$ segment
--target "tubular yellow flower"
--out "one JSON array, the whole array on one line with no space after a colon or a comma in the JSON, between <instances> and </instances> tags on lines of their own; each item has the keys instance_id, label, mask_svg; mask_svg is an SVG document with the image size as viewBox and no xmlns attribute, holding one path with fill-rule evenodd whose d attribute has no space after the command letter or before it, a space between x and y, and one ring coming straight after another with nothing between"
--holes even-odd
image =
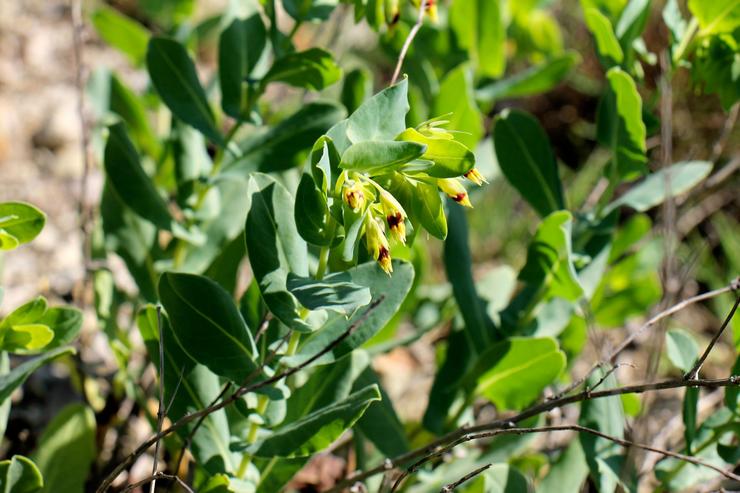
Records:
<instances>
[{"instance_id":1,"label":"tubular yellow flower","mask_svg":"<svg viewBox=\"0 0 740 493\"><path fill-rule=\"evenodd\" d=\"M406 239L405 220L407 216L403 208L393 195L381 188L379 188L380 196L380 200L387 223L394 238L405 245Z\"/></svg>"},{"instance_id":2,"label":"tubular yellow flower","mask_svg":"<svg viewBox=\"0 0 740 493\"><path fill-rule=\"evenodd\" d=\"M473 168L463 175L472 182L481 187L483 183L488 183L486 179L482 175L476 168Z\"/></svg>"},{"instance_id":3,"label":"tubular yellow flower","mask_svg":"<svg viewBox=\"0 0 740 493\"><path fill-rule=\"evenodd\" d=\"M455 178L444 178L436 180L438 187L451 198L463 206L472 208L472 204L470 203L467 192L461 183Z\"/></svg>"},{"instance_id":4,"label":"tubular yellow flower","mask_svg":"<svg viewBox=\"0 0 740 493\"><path fill-rule=\"evenodd\" d=\"M383 270L389 275L393 271L392 266L389 243L385 235L377 221L369 214L366 220L366 240L368 252L378 263Z\"/></svg>"},{"instance_id":5,"label":"tubular yellow flower","mask_svg":"<svg viewBox=\"0 0 740 493\"><path fill-rule=\"evenodd\" d=\"M344 201L352 210L356 212L363 208L364 208L366 200L365 194L363 188L359 182L346 182L343 188L342 196Z\"/></svg>"},{"instance_id":6,"label":"tubular yellow flower","mask_svg":"<svg viewBox=\"0 0 740 493\"><path fill-rule=\"evenodd\" d=\"M438 21L438 15L437 6L435 0L427 0L427 14L428 14L431 21L435 23Z\"/></svg>"}]
</instances>

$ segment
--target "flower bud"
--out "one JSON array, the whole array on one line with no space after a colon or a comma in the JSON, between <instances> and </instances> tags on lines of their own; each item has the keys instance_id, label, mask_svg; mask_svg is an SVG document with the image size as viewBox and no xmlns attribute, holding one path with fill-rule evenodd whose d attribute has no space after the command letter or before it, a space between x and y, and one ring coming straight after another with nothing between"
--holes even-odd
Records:
<instances>
[{"instance_id":1,"label":"flower bud","mask_svg":"<svg viewBox=\"0 0 740 493\"><path fill-rule=\"evenodd\" d=\"M427 10L427 14L428 14L431 21L435 23L438 21L438 15L437 6L435 0L427 0L426 8Z\"/></svg>"},{"instance_id":2,"label":"flower bud","mask_svg":"<svg viewBox=\"0 0 740 493\"><path fill-rule=\"evenodd\" d=\"M347 206L356 212L364 208L366 200L365 194L363 188L359 182L346 182L343 188L343 200Z\"/></svg>"},{"instance_id":3,"label":"flower bud","mask_svg":"<svg viewBox=\"0 0 740 493\"><path fill-rule=\"evenodd\" d=\"M443 178L437 180L438 187L447 195L458 203L466 207L473 207L469 200L467 192L461 183L455 178Z\"/></svg>"},{"instance_id":4,"label":"flower bud","mask_svg":"<svg viewBox=\"0 0 740 493\"><path fill-rule=\"evenodd\" d=\"M466 173L464 175L467 179L479 186L482 186L483 183L488 183L486 179L482 175L476 168L472 168Z\"/></svg>"},{"instance_id":5,"label":"flower bud","mask_svg":"<svg viewBox=\"0 0 740 493\"><path fill-rule=\"evenodd\" d=\"M394 238L405 245L406 239L405 220L406 214L400 203L396 200L394 196L380 187L380 200L387 223Z\"/></svg>"},{"instance_id":6,"label":"flower bud","mask_svg":"<svg viewBox=\"0 0 740 493\"><path fill-rule=\"evenodd\" d=\"M392 271L392 264L390 254L390 249L388 241L378 222L369 214L366 220L366 240L368 252L379 264L382 269L389 275Z\"/></svg>"}]
</instances>

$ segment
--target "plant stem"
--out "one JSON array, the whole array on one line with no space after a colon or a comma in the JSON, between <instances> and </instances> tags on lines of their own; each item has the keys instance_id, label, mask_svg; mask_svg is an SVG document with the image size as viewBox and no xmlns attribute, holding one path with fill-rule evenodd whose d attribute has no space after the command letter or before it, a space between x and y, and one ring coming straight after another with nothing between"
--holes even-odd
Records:
<instances>
[{"instance_id":1,"label":"plant stem","mask_svg":"<svg viewBox=\"0 0 740 493\"><path fill-rule=\"evenodd\" d=\"M697 18L693 16L682 39L678 47L673 55L673 60L672 60L674 64L678 63L683 57L687 49L693 40L698 31L699 26Z\"/></svg>"}]
</instances>

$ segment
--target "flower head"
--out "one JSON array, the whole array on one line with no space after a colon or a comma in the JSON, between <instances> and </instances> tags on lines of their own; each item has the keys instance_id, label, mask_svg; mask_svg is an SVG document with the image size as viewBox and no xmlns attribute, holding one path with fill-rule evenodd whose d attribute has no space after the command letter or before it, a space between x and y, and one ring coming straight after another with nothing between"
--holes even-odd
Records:
<instances>
[{"instance_id":1,"label":"flower head","mask_svg":"<svg viewBox=\"0 0 740 493\"><path fill-rule=\"evenodd\" d=\"M393 195L381 188L379 188L380 196L380 200L387 223L394 238L405 245L406 239L405 220L407 216L403 208Z\"/></svg>"},{"instance_id":2,"label":"flower head","mask_svg":"<svg viewBox=\"0 0 740 493\"><path fill-rule=\"evenodd\" d=\"M484 183L488 183L486 179L483 176L476 168L473 168L464 174L465 177L480 187Z\"/></svg>"},{"instance_id":3,"label":"flower head","mask_svg":"<svg viewBox=\"0 0 740 493\"><path fill-rule=\"evenodd\" d=\"M378 263L383 270L389 275L393 271L390 253L390 247L388 241L377 220L368 214L366 221L366 240L368 252Z\"/></svg>"},{"instance_id":4,"label":"flower head","mask_svg":"<svg viewBox=\"0 0 740 493\"><path fill-rule=\"evenodd\" d=\"M351 181L344 184L342 196L345 203L349 207L356 212L364 208L366 201L365 193L361 184L356 181Z\"/></svg>"},{"instance_id":5,"label":"flower head","mask_svg":"<svg viewBox=\"0 0 740 493\"><path fill-rule=\"evenodd\" d=\"M451 198L463 206L472 208L466 189L463 186L457 178L442 178L437 180L438 187Z\"/></svg>"}]
</instances>

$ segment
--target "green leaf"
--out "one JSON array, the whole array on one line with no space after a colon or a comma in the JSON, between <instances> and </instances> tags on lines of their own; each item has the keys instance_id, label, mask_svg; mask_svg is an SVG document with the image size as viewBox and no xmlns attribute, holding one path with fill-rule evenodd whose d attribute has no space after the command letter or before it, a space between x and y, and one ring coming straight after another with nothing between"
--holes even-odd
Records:
<instances>
[{"instance_id":1,"label":"green leaf","mask_svg":"<svg viewBox=\"0 0 740 493\"><path fill-rule=\"evenodd\" d=\"M29 204L22 202L1 202L0 207L0 250L8 250L13 249L22 244L32 241L40 232L43 228L46 220L45 214L35 207Z\"/></svg>"},{"instance_id":2,"label":"green leaf","mask_svg":"<svg viewBox=\"0 0 740 493\"><path fill-rule=\"evenodd\" d=\"M345 116L344 109L335 103L323 102L313 102L305 105L295 113L286 118L275 125L257 132L239 144L242 154L238 159L225 163L222 174L229 173L242 177L251 171L271 172L285 170L302 164L305 159L305 152L313 146L314 142Z\"/></svg>"},{"instance_id":3,"label":"green leaf","mask_svg":"<svg viewBox=\"0 0 740 493\"><path fill-rule=\"evenodd\" d=\"M506 110L497 118L494 130L494 147L500 168L507 179L542 217L565 208L561 184L556 161L546 134L535 118L524 112L516 110Z\"/></svg>"},{"instance_id":4,"label":"green leaf","mask_svg":"<svg viewBox=\"0 0 740 493\"><path fill-rule=\"evenodd\" d=\"M553 58L543 63L529 68L516 74L483 86L476 91L477 98L490 104L500 99L518 98L540 94L548 91L563 81L576 65L580 63L581 59L580 55L573 50Z\"/></svg>"},{"instance_id":5,"label":"green leaf","mask_svg":"<svg viewBox=\"0 0 740 493\"><path fill-rule=\"evenodd\" d=\"M566 360L565 355L558 347L556 340L552 338L533 338L514 337L495 344L479 356L479 368L485 369L478 378L476 393L484 396L492 402L501 410L519 410L530 404L539 396L546 386L554 381L565 367Z\"/></svg>"},{"instance_id":6,"label":"green leaf","mask_svg":"<svg viewBox=\"0 0 740 493\"><path fill-rule=\"evenodd\" d=\"M449 72L442 82L434 102L432 114L441 115L451 114L447 119L449 122L448 127L456 131L455 138L464 144L468 149L475 149L480 139L484 134L482 115L474 99L472 74L467 64L462 64Z\"/></svg>"},{"instance_id":7,"label":"green leaf","mask_svg":"<svg viewBox=\"0 0 740 493\"><path fill-rule=\"evenodd\" d=\"M200 131L208 138L219 144L223 143L223 138L216 125L214 117L198 78L194 63L190 58L184 46L172 39L153 37L149 42L147 54L147 67L153 84L161 98L176 117Z\"/></svg>"},{"instance_id":8,"label":"green leaf","mask_svg":"<svg viewBox=\"0 0 740 493\"><path fill-rule=\"evenodd\" d=\"M283 360L287 364L292 366L300 364L311 358L345 333L351 325L364 320L351 334L329 352L313 364L327 364L335 361L359 347L367 341L386 325L396 313L411 288L414 276L414 270L411 264L397 260L393 260L393 277L387 275L374 261L365 263L346 271L354 284L369 287L374 302L381 296L385 297L365 319L364 310L360 309L349 319L341 315L336 315L327 321L321 329L307 336L296 354Z\"/></svg>"},{"instance_id":9,"label":"green leaf","mask_svg":"<svg viewBox=\"0 0 740 493\"><path fill-rule=\"evenodd\" d=\"M7 315L0 323L0 329L9 327L16 325L26 324L35 322L41 318L48 308L47 300L43 296L39 296L20 306Z\"/></svg>"},{"instance_id":10,"label":"green leaf","mask_svg":"<svg viewBox=\"0 0 740 493\"><path fill-rule=\"evenodd\" d=\"M338 0L283 0L283 6L288 14L297 21L316 21L328 19L330 15L338 3Z\"/></svg>"},{"instance_id":11,"label":"green leaf","mask_svg":"<svg viewBox=\"0 0 740 493\"><path fill-rule=\"evenodd\" d=\"M565 491L580 491L582 485L588 474L588 467L582 446L579 441L574 439L551 466L547 474L539 485L537 491L540 493L559 493Z\"/></svg>"},{"instance_id":12,"label":"green leaf","mask_svg":"<svg viewBox=\"0 0 740 493\"><path fill-rule=\"evenodd\" d=\"M717 94L723 107L727 112L740 98L740 71L738 71L738 53L740 53L740 30L736 30L731 34L723 34L711 36L708 40L700 44L694 54L691 69L693 79L695 83L705 94Z\"/></svg>"},{"instance_id":13,"label":"green leaf","mask_svg":"<svg viewBox=\"0 0 740 493\"><path fill-rule=\"evenodd\" d=\"M245 19L236 18L222 33L219 40L219 80L221 91L221 104L225 113L237 119L246 118L245 111L249 103L248 98L249 85L247 81L262 56L266 46L267 34L265 27L259 14L256 13Z\"/></svg>"},{"instance_id":14,"label":"green leaf","mask_svg":"<svg viewBox=\"0 0 740 493\"><path fill-rule=\"evenodd\" d=\"M285 188L268 175L256 173L251 176L247 192L250 201L245 227L245 240L251 267L260 287L264 301L276 318L292 329L307 332L313 331L313 327L302 319L302 308L295 296L291 294L287 288L288 272L303 277L308 277L308 264L307 245L299 235L295 224L293 199Z\"/></svg>"},{"instance_id":15,"label":"green leaf","mask_svg":"<svg viewBox=\"0 0 740 493\"><path fill-rule=\"evenodd\" d=\"M35 351L44 348L54 337L54 333L47 325L36 323L29 324L19 324L10 326L3 336L2 349L11 352L20 352Z\"/></svg>"},{"instance_id":16,"label":"green leaf","mask_svg":"<svg viewBox=\"0 0 740 493\"><path fill-rule=\"evenodd\" d=\"M461 206L451 205L448 210L450 232L444 244L444 257L446 275L452 285L454 297L465 324L464 331L469 340L470 346L477 353L485 349L494 338L495 328L486 313L485 303L478 295L472 273L472 259L468 239L467 219Z\"/></svg>"},{"instance_id":17,"label":"green leaf","mask_svg":"<svg viewBox=\"0 0 740 493\"><path fill-rule=\"evenodd\" d=\"M83 316L81 311L75 308L69 307L53 307L48 309L40 319L38 319L38 323L48 326L53 332L53 340L44 346L44 350L48 350L60 347L71 343L78 335L82 327L83 320Z\"/></svg>"},{"instance_id":18,"label":"green leaf","mask_svg":"<svg viewBox=\"0 0 740 493\"><path fill-rule=\"evenodd\" d=\"M712 163L704 161L689 161L674 164L657 172L651 174L641 182L633 186L623 195L606 206L602 214L607 215L616 208L623 206L627 206L640 212L644 212L663 202L668 198L677 196L686 192L695 186L708 176L712 169Z\"/></svg>"},{"instance_id":19,"label":"green leaf","mask_svg":"<svg viewBox=\"0 0 740 493\"><path fill-rule=\"evenodd\" d=\"M433 236L444 241L448 233L448 226L442 199L436 186L421 181L409 185L413 207L413 217Z\"/></svg>"},{"instance_id":20,"label":"green leaf","mask_svg":"<svg viewBox=\"0 0 740 493\"><path fill-rule=\"evenodd\" d=\"M693 442L696 437L697 430L698 408L698 403L700 391L699 387L687 387L684 392L684 397L682 415L684 426L684 436L686 449L691 455Z\"/></svg>"},{"instance_id":21,"label":"green leaf","mask_svg":"<svg viewBox=\"0 0 740 493\"><path fill-rule=\"evenodd\" d=\"M294 214L297 229L302 238L312 244L319 246L329 246L333 241L333 229L330 225L332 220L324 193L317 186L311 173L303 173L297 189Z\"/></svg>"},{"instance_id":22,"label":"green leaf","mask_svg":"<svg viewBox=\"0 0 740 493\"><path fill-rule=\"evenodd\" d=\"M372 75L367 69L359 68L351 71L345 76L341 94L341 101L349 113L353 112L362 105L365 101L371 97L372 93Z\"/></svg>"},{"instance_id":23,"label":"green leaf","mask_svg":"<svg viewBox=\"0 0 740 493\"><path fill-rule=\"evenodd\" d=\"M134 140L141 150L153 157L157 157L161 151L159 142L154 132L151 127L144 103L141 98L132 91L115 75L111 73L110 78L110 89L109 104L110 110L119 115L125 122Z\"/></svg>"},{"instance_id":24,"label":"green leaf","mask_svg":"<svg viewBox=\"0 0 740 493\"><path fill-rule=\"evenodd\" d=\"M97 8L91 17L93 26L103 40L126 55L134 65L142 65L146 56L147 46L150 35L149 31L140 24L112 8L103 5Z\"/></svg>"},{"instance_id":25,"label":"green leaf","mask_svg":"<svg viewBox=\"0 0 740 493\"><path fill-rule=\"evenodd\" d=\"M427 146L425 151L420 158L431 161L435 164L423 171L430 176L438 178L450 178L464 175L474 167L475 163L475 157L472 151L459 142L441 138L431 138L424 135L413 128L408 128L397 137L398 140L414 142Z\"/></svg>"},{"instance_id":26,"label":"green leaf","mask_svg":"<svg viewBox=\"0 0 740 493\"><path fill-rule=\"evenodd\" d=\"M408 452L410 448L403 425L396 413L390 398L384 390L376 373L370 366L367 366L354 383L353 389L357 390L372 385L378 386L381 396L381 401L377 404L369 407L355 425L362 435L372 442L381 453L388 457L394 457ZM349 358L344 358L343 361Z\"/></svg>"},{"instance_id":27,"label":"green leaf","mask_svg":"<svg viewBox=\"0 0 740 493\"><path fill-rule=\"evenodd\" d=\"M141 166L138 154L127 134L124 124L119 122L109 127L109 136L105 147L104 160L104 166L109 182L123 202L140 216L162 229L173 230L173 220L169 212L167 204L159 194L152 181Z\"/></svg>"},{"instance_id":28,"label":"green leaf","mask_svg":"<svg viewBox=\"0 0 740 493\"><path fill-rule=\"evenodd\" d=\"M350 395L346 399L315 411L300 419L277 429L253 447L253 455L260 457L303 457L312 455L328 447L358 420L372 402L380 400L381 396L377 386L369 386Z\"/></svg>"},{"instance_id":29,"label":"green leaf","mask_svg":"<svg viewBox=\"0 0 740 493\"><path fill-rule=\"evenodd\" d=\"M740 1L736 0L714 0L710 1L702 0L688 0L688 6L689 10L697 20L701 29L701 34L706 35L725 32L731 32L737 28L740 24Z\"/></svg>"},{"instance_id":30,"label":"green leaf","mask_svg":"<svg viewBox=\"0 0 740 493\"><path fill-rule=\"evenodd\" d=\"M20 387L31 374L39 368L49 362L62 356L74 354L74 348L68 347L55 349L23 362L6 374L0 376L0 403L9 397L16 388Z\"/></svg>"},{"instance_id":31,"label":"green leaf","mask_svg":"<svg viewBox=\"0 0 740 493\"><path fill-rule=\"evenodd\" d=\"M160 277L159 288L160 299L170 318L174 334L183 350L192 358L217 374L240 384L258 369L254 359L256 351L250 332L230 296L226 291L213 281L204 277L190 274L167 272Z\"/></svg>"},{"instance_id":32,"label":"green leaf","mask_svg":"<svg viewBox=\"0 0 740 493\"><path fill-rule=\"evenodd\" d=\"M697 360L699 356L699 347L695 340L687 331L680 329L671 329L666 334L666 352L672 364L685 373L690 371Z\"/></svg>"},{"instance_id":33,"label":"green leaf","mask_svg":"<svg viewBox=\"0 0 740 493\"><path fill-rule=\"evenodd\" d=\"M82 404L71 404L60 411L49 424L41 435L36 452L32 456L44 478L44 492L53 493L61 492L82 493L92 465L97 456L96 445L96 424L94 415L91 409Z\"/></svg>"},{"instance_id":34,"label":"green leaf","mask_svg":"<svg viewBox=\"0 0 740 493\"><path fill-rule=\"evenodd\" d=\"M338 272L329 275L320 280L295 276L292 272L288 274L287 287L303 306L311 310L319 310L326 309L347 315L358 308L367 305L371 300L371 295L368 287L355 284L351 281L351 276L345 272Z\"/></svg>"},{"instance_id":35,"label":"green leaf","mask_svg":"<svg viewBox=\"0 0 740 493\"><path fill-rule=\"evenodd\" d=\"M624 58L624 54L615 33L612 25L608 18L596 8L588 8L584 10L584 17L589 30L594 37L598 54L604 66L608 68L621 64Z\"/></svg>"},{"instance_id":36,"label":"green leaf","mask_svg":"<svg viewBox=\"0 0 740 493\"><path fill-rule=\"evenodd\" d=\"M602 493L613 493L619 483L619 474L621 470L621 447L613 442L588 433L580 433L579 437L593 481L598 487L598 491ZM587 400L582 402L579 424L617 438L624 438L625 419L620 396L616 395L603 398ZM612 372L598 388L602 390L609 390L617 387L617 380ZM604 377L605 369L600 369L587 380L586 385L591 388Z\"/></svg>"},{"instance_id":37,"label":"green leaf","mask_svg":"<svg viewBox=\"0 0 740 493\"><path fill-rule=\"evenodd\" d=\"M12 403L10 399L6 399L0 403L0 435L5 436ZM8 353L4 351L0 351L0 378L6 377L10 371L10 359Z\"/></svg>"},{"instance_id":38,"label":"green leaf","mask_svg":"<svg viewBox=\"0 0 740 493\"><path fill-rule=\"evenodd\" d=\"M348 118L343 130L339 126L336 130L340 137L346 137L352 143L381 140L392 140L406 128L405 117L409 110L408 97L408 82L405 78L396 84L383 90L364 103ZM345 149L336 136L330 131L329 135L337 146L341 154Z\"/></svg>"},{"instance_id":39,"label":"green leaf","mask_svg":"<svg viewBox=\"0 0 740 493\"><path fill-rule=\"evenodd\" d=\"M264 78L262 83L275 82L282 82L297 87L317 90L321 90L335 83L341 78L342 72L330 53L320 48L311 48L301 52L291 53L276 60Z\"/></svg>"},{"instance_id":40,"label":"green leaf","mask_svg":"<svg viewBox=\"0 0 740 493\"><path fill-rule=\"evenodd\" d=\"M503 73L506 62L505 44L506 38L503 7L501 0L457 0L450 6L450 24L460 46L468 51L469 57L476 66L476 71L482 75L494 78L498 77Z\"/></svg>"},{"instance_id":41,"label":"green leaf","mask_svg":"<svg viewBox=\"0 0 740 493\"><path fill-rule=\"evenodd\" d=\"M729 386L725 388L725 404L731 411L736 412L740 403L740 388L733 386ZM740 356L738 356L735 362L731 371L731 375L740 375Z\"/></svg>"},{"instance_id":42,"label":"green leaf","mask_svg":"<svg viewBox=\"0 0 740 493\"><path fill-rule=\"evenodd\" d=\"M364 141L352 145L343 153L340 167L347 170L356 171L366 171L372 173L380 173L397 169L402 165L420 157L426 150L426 146L413 142L385 141Z\"/></svg>"},{"instance_id":43,"label":"green leaf","mask_svg":"<svg viewBox=\"0 0 740 493\"><path fill-rule=\"evenodd\" d=\"M164 343L164 377L165 401L172 403L168 413L169 419L175 421L187 414L206 408L216 397L222 385L219 377L204 366L196 363L183 351L174 335L167 316L162 314L161 320ZM211 473L224 472L234 472L238 463L229 449L230 433L225 411L219 410L207 416L193 437L190 449L198 463ZM159 332L156 308L152 305L147 305L137 314L136 321L149 356L158 372L160 367L159 356ZM185 439L192 431L196 423L192 423L178 430L179 435Z\"/></svg>"},{"instance_id":44,"label":"green leaf","mask_svg":"<svg viewBox=\"0 0 740 493\"><path fill-rule=\"evenodd\" d=\"M0 490L4 493L34 493L42 491L44 486L44 480L37 466L29 459L20 455L13 455L11 459L0 461Z\"/></svg>"},{"instance_id":45,"label":"green leaf","mask_svg":"<svg viewBox=\"0 0 740 493\"><path fill-rule=\"evenodd\" d=\"M625 66L629 67L633 63L635 50L632 45L638 40L645 29L650 11L650 0L630 0L622 12L618 21L615 27L615 32L618 38L622 50L625 55Z\"/></svg>"},{"instance_id":46,"label":"green leaf","mask_svg":"<svg viewBox=\"0 0 740 493\"><path fill-rule=\"evenodd\" d=\"M607 72L608 87L599 104L597 111L597 139L599 143L612 151L612 173L624 180L631 180L644 174L647 170L646 143L646 128L642 118L642 101L636 87L635 83L630 76L616 66Z\"/></svg>"},{"instance_id":47,"label":"green leaf","mask_svg":"<svg viewBox=\"0 0 740 493\"><path fill-rule=\"evenodd\" d=\"M573 263L571 243L571 230L572 218L570 213L566 211L556 211L544 218L528 248L527 261L519 275L519 279L541 288L545 296L557 296L570 301L576 301L584 294Z\"/></svg>"}]
</instances>

